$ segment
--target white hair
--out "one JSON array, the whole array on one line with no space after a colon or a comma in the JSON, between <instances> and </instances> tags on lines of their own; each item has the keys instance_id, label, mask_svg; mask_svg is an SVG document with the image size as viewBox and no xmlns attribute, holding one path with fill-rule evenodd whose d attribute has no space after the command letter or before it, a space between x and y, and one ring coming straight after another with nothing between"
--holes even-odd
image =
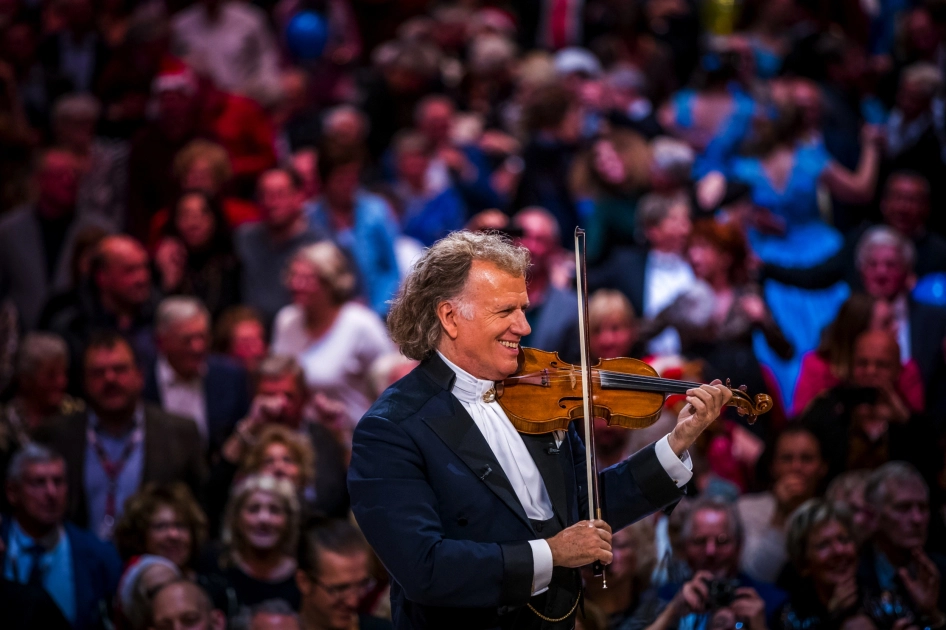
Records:
<instances>
[{"instance_id":1,"label":"white hair","mask_svg":"<svg viewBox=\"0 0 946 630\"><path fill-rule=\"evenodd\" d=\"M68 363L69 355L66 343L60 336L50 333L40 333L34 332L26 335L23 339L17 352L15 364L15 373L18 378L32 377L43 364L53 360L62 360Z\"/></svg>"},{"instance_id":2,"label":"white hair","mask_svg":"<svg viewBox=\"0 0 946 630\"><path fill-rule=\"evenodd\" d=\"M915 83L923 92L927 98L931 98L941 91L943 87L943 80L939 68L934 64L927 62L917 62L907 67L903 72L901 83Z\"/></svg>"},{"instance_id":3,"label":"white hair","mask_svg":"<svg viewBox=\"0 0 946 630\"><path fill-rule=\"evenodd\" d=\"M876 247L886 246L895 248L900 255L903 262L908 269L913 269L916 258L916 250L912 242L904 236L889 226L880 225L869 228L858 241L856 252L856 261L858 269L863 268L872 250Z\"/></svg>"},{"instance_id":4,"label":"white hair","mask_svg":"<svg viewBox=\"0 0 946 630\"><path fill-rule=\"evenodd\" d=\"M172 296L160 301L155 317L155 330L158 335L164 334L172 327L180 323L200 316L204 317L209 325L210 315L208 310L198 298L187 296Z\"/></svg>"},{"instance_id":5,"label":"white hair","mask_svg":"<svg viewBox=\"0 0 946 630\"><path fill-rule=\"evenodd\" d=\"M94 121L99 118L101 111L101 104L95 97L89 94L81 93L71 93L63 96L58 99L53 108L52 119L55 123L59 123L69 120L90 120Z\"/></svg>"},{"instance_id":6,"label":"white hair","mask_svg":"<svg viewBox=\"0 0 946 630\"><path fill-rule=\"evenodd\" d=\"M42 463L42 464L60 461L65 461L62 455L45 446L34 443L29 443L19 450L12 458L6 472L7 476L7 482L13 484L17 484L21 481L27 467L34 464Z\"/></svg>"},{"instance_id":7,"label":"white hair","mask_svg":"<svg viewBox=\"0 0 946 630\"><path fill-rule=\"evenodd\" d=\"M652 140L650 144L653 163L659 169L666 172L675 179L684 181L689 179L695 159L695 152L688 144L671 137L661 136Z\"/></svg>"}]
</instances>

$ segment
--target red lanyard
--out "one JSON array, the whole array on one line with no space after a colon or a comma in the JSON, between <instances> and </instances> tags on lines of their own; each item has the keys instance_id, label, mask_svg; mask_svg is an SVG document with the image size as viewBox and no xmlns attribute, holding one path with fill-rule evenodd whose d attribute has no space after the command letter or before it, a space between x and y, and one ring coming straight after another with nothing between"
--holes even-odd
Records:
<instances>
[{"instance_id":1,"label":"red lanyard","mask_svg":"<svg viewBox=\"0 0 946 630\"><path fill-rule=\"evenodd\" d=\"M143 435L143 429L139 423L125 445L120 456L117 460L110 460L95 431L90 425L87 429L87 436L88 442L92 447L108 480L108 486L105 505L104 524L109 535L115 522L118 480L127 462L142 441Z\"/></svg>"}]
</instances>

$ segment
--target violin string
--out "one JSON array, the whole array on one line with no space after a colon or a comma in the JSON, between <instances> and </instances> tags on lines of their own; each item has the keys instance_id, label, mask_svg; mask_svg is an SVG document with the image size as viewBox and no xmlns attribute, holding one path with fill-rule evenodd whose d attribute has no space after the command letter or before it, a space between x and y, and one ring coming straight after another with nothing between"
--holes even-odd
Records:
<instances>
[{"instance_id":1,"label":"violin string","mask_svg":"<svg viewBox=\"0 0 946 630\"><path fill-rule=\"evenodd\" d=\"M672 386L673 390L682 387L686 387L691 389L700 387L700 383L653 377L630 375L626 375L614 372L606 372L602 373L596 370L594 373L598 377L597 381L600 382L601 376L605 377L606 382L625 384L642 385L657 385ZM574 378L569 375L556 375L547 377L548 382L560 382L569 381ZM534 375L511 376L510 379L533 378ZM581 375L576 373L574 376L578 377Z\"/></svg>"}]
</instances>

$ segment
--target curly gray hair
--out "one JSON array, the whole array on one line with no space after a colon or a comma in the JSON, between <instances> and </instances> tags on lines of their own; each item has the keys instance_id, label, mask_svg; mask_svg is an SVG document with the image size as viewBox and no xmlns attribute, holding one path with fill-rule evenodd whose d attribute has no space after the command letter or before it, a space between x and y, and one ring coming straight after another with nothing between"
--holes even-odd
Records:
<instances>
[{"instance_id":1,"label":"curly gray hair","mask_svg":"<svg viewBox=\"0 0 946 630\"><path fill-rule=\"evenodd\" d=\"M437 312L438 305L446 301L455 301L463 317L472 318L472 311L460 301L472 264L476 260L492 263L507 273L524 277L529 265L529 250L514 244L506 237L497 233L458 231L445 237L426 250L404 281L400 293L393 301L387 321L391 336L406 357L417 360L423 360L432 354L439 345L442 329Z\"/></svg>"}]
</instances>

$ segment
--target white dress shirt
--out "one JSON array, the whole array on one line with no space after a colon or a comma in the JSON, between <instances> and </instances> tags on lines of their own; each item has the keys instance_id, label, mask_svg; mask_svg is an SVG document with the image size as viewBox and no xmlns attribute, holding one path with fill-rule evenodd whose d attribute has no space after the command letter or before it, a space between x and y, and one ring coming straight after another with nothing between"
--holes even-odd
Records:
<instances>
[{"instance_id":1,"label":"white dress shirt","mask_svg":"<svg viewBox=\"0 0 946 630\"><path fill-rule=\"evenodd\" d=\"M554 515L552 504L540 472L520 436L497 401L485 402L482 395L495 386L493 381L478 379L454 364L438 351L440 356L456 375L452 393L469 414L482 434L513 488L528 518L535 520L550 520ZM692 478L691 463L687 453L682 459L676 457L669 445L668 435L656 443L656 454L662 466L678 487L682 487ZM533 585L533 596L545 591L552 579L553 561L551 550L545 539L531 540L534 570ZM565 431L555 431L556 446L560 446L565 437Z\"/></svg>"},{"instance_id":2,"label":"white dress shirt","mask_svg":"<svg viewBox=\"0 0 946 630\"><path fill-rule=\"evenodd\" d=\"M648 253L645 268L643 311L644 317L653 318L695 283L695 277L689 264L680 255L652 250ZM667 328L648 343L648 352L661 356L679 354L681 345L678 332L673 328Z\"/></svg>"},{"instance_id":3,"label":"white dress shirt","mask_svg":"<svg viewBox=\"0 0 946 630\"><path fill-rule=\"evenodd\" d=\"M163 409L168 412L194 420L204 444L208 442L208 433L206 403L203 382L201 377L188 380L180 378L164 357L160 356L157 361L156 370L156 379Z\"/></svg>"},{"instance_id":4,"label":"white dress shirt","mask_svg":"<svg viewBox=\"0 0 946 630\"><path fill-rule=\"evenodd\" d=\"M911 336L909 310L907 298L905 295L901 295L891 302L892 313L897 332L897 339L900 349L901 363L906 364L911 358Z\"/></svg>"}]
</instances>

